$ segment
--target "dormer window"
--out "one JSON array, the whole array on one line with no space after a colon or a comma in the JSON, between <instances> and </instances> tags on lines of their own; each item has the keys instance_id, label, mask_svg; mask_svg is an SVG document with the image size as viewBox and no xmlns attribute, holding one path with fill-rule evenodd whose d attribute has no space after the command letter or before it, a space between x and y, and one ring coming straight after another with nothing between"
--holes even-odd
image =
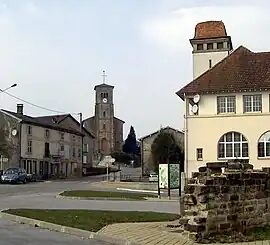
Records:
<instances>
[{"instance_id":1,"label":"dormer window","mask_svg":"<svg viewBox=\"0 0 270 245\"><path fill-rule=\"evenodd\" d=\"M213 50L213 43L208 43L207 46L207 50Z\"/></svg>"},{"instance_id":2,"label":"dormer window","mask_svg":"<svg viewBox=\"0 0 270 245\"><path fill-rule=\"evenodd\" d=\"M197 44L197 50L203 50L203 44Z\"/></svg>"}]
</instances>

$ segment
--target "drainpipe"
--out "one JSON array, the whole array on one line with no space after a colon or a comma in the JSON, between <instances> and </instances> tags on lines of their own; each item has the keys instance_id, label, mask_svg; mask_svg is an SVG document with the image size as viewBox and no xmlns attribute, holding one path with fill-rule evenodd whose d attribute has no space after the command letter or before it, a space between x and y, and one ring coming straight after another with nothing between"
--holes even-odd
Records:
<instances>
[{"instance_id":1,"label":"drainpipe","mask_svg":"<svg viewBox=\"0 0 270 245\"><path fill-rule=\"evenodd\" d=\"M19 167L22 167L22 159L21 155L22 149L21 151L22 143L22 122L20 122L19 125L19 135L18 139L19 151L19 159L18 157L19 163Z\"/></svg>"},{"instance_id":2,"label":"drainpipe","mask_svg":"<svg viewBox=\"0 0 270 245\"><path fill-rule=\"evenodd\" d=\"M187 185L188 175L188 119L187 121L189 110L189 104L187 102L186 94L184 94L185 102L185 106L184 123L184 133L185 131L184 140L184 145L185 155L184 164L185 180L185 185Z\"/></svg>"},{"instance_id":3,"label":"drainpipe","mask_svg":"<svg viewBox=\"0 0 270 245\"><path fill-rule=\"evenodd\" d=\"M80 174L82 175L83 169L83 158L84 154L83 149L83 136L81 136L81 170L80 168L81 172ZM82 118L82 113L79 113L80 121L80 132L83 133L83 127L82 123L83 125Z\"/></svg>"}]
</instances>

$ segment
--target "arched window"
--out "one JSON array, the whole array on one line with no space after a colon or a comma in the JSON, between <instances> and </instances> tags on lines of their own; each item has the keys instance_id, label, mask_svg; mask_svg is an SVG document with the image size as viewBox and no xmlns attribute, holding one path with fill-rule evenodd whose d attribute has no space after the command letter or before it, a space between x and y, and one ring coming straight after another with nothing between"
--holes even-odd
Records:
<instances>
[{"instance_id":1,"label":"arched window","mask_svg":"<svg viewBox=\"0 0 270 245\"><path fill-rule=\"evenodd\" d=\"M223 159L248 158L248 142L246 138L240 133L236 132L228 132L221 137L218 143L218 157L219 159Z\"/></svg>"},{"instance_id":2,"label":"arched window","mask_svg":"<svg viewBox=\"0 0 270 245\"><path fill-rule=\"evenodd\" d=\"M269 131L265 133L260 137L258 144L258 157L270 157L270 131Z\"/></svg>"}]
</instances>

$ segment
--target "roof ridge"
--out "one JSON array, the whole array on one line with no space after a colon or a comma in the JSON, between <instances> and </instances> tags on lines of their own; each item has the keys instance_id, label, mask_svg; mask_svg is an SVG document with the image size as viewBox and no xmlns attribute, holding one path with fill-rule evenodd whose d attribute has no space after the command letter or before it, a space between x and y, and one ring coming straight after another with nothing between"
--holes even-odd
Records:
<instances>
[{"instance_id":1,"label":"roof ridge","mask_svg":"<svg viewBox=\"0 0 270 245\"><path fill-rule=\"evenodd\" d=\"M227 61L232 55L234 55L239 52L254 53L242 45L241 44L238 48L229 53L229 55L224 58L217 63L211 68L207 70L203 73L194 79L186 85L183 88L176 92L177 95L181 97L180 95L182 90L189 86L191 84L195 82L205 76L212 72L213 70L214 69L219 66L223 63Z\"/></svg>"}]
</instances>

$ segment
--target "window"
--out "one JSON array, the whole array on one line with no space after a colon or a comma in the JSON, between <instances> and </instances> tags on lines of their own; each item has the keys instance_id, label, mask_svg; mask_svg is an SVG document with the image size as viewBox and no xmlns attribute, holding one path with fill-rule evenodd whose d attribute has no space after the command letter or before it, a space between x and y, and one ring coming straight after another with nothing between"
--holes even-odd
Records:
<instances>
[{"instance_id":1,"label":"window","mask_svg":"<svg viewBox=\"0 0 270 245\"><path fill-rule=\"evenodd\" d=\"M45 146L44 155L46 157L50 157L50 146L48 142L45 142Z\"/></svg>"},{"instance_id":2,"label":"window","mask_svg":"<svg viewBox=\"0 0 270 245\"><path fill-rule=\"evenodd\" d=\"M83 147L83 152L86 153L88 152L88 144L84 144Z\"/></svg>"},{"instance_id":3,"label":"window","mask_svg":"<svg viewBox=\"0 0 270 245\"><path fill-rule=\"evenodd\" d=\"M45 137L48 138L49 138L50 132L47 128L45 131Z\"/></svg>"},{"instance_id":4,"label":"window","mask_svg":"<svg viewBox=\"0 0 270 245\"><path fill-rule=\"evenodd\" d=\"M247 140L241 133L235 132L231 132L224 134L220 139L218 143L218 158L221 159L227 159L248 158L248 144Z\"/></svg>"},{"instance_id":5,"label":"window","mask_svg":"<svg viewBox=\"0 0 270 245\"><path fill-rule=\"evenodd\" d=\"M106 98L108 98L108 93L101 93L100 96L101 94L101 99Z\"/></svg>"},{"instance_id":6,"label":"window","mask_svg":"<svg viewBox=\"0 0 270 245\"><path fill-rule=\"evenodd\" d=\"M87 156L83 156L83 163L86 164L87 162Z\"/></svg>"},{"instance_id":7,"label":"window","mask_svg":"<svg viewBox=\"0 0 270 245\"><path fill-rule=\"evenodd\" d=\"M207 50L212 50L213 48L213 43L208 43L207 46Z\"/></svg>"},{"instance_id":8,"label":"window","mask_svg":"<svg viewBox=\"0 0 270 245\"><path fill-rule=\"evenodd\" d=\"M72 141L74 142L76 138L74 134L72 137Z\"/></svg>"},{"instance_id":9,"label":"window","mask_svg":"<svg viewBox=\"0 0 270 245\"><path fill-rule=\"evenodd\" d=\"M212 68L212 61L213 60L209 59L209 68Z\"/></svg>"},{"instance_id":10,"label":"window","mask_svg":"<svg viewBox=\"0 0 270 245\"><path fill-rule=\"evenodd\" d=\"M82 149L78 148L78 158L82 157L81 156L81 150Z\"/></svg>"},{"instance_id":11,"label":"window","mask_svg":"<svg viewBox=\"0 0 270 245\"><path fill-rule=\"evenodd\" d=\"M235 113L235 96L218 96L217 99L217 113Z\"/></svg>"},{"instance_id":12,"label":"window","mask_svg":"<svg viewBox=\"0 0 270 245\"><path fill-rule=\"evenodd\" d=\"M265 133L260 137L258 144L258 157L263 158L269 158L270 156L270 131L269 131Z\"/></svg>"},{"instance_id":13,"label":"window","mask_svg":"<svg viewBox=\"0 0 270 245\"><path fill-rule=\"evenodd\" d=\"M32 140L28 140L27 153L32 153Z\"/></svg>"},{"instance_id":14,"label":"window","mask_svg":"<svg viewBox=\"0 0 270 245\"><path fill-rule=\"evenodd\" d=\"M64 140L64 132L61 132L60 135L60 139L63 140Z\"/></svg>"},{"instance_id":15,"label":"window","mask_svg":"<svg viewBox=\"0 0 270 245\"><path fill-rule=\"evenodd\" d=\"M103 117L106 117L106 111L103 111Z\"/></svg>"},{"instance_id":16,"label":"window","mask_svg":"<svg viewBox=\"0 0 270 245\"><path fill-rule=\"evenodd\" d=\"M106 130L106 125L107 124L103 123L103 130Z\"/></svg>"},{"instance_id":17,"label":"window","mask_svg":"<svg viewBox=\"0 0 270 245\"><path fill-rule=\"evenodd\" d=\"M73 148L73 153L72 155L75 159L76 155L76 150L77 149Z\"/></svg>"},{"instance_id":18,"label":"window","mask_svg":"<svg viewBox=\"0 0 270 245\"><path fill-rule=\"evenodd\" d=\"M29 126L28 125L27 130L28 135L32 135L32 128L33 127Z\"/></svg>"},{"instance_id":19,"label":"window","mask_svg":"<svg viewBox=\"0 0 270 245\"><path fill-rule=\"evenodd\" d=\"M203 44L197 44L197 50L203 50Z\"/></svg>"},{"instance_id":20,"label":"window","mask_svg":"<svg viewBox=\"0 0 270 245\"><path fill-rule=\"evenodd\" d=\"M64 151L64 144L60 144L60 151Z\"/></svg>"},{"instance_id":21,"label":"window","mask_svg":"<svg viewBox=\"0 0 270 245\"><path fill-rule=\"evenodd\" d=\"M204 149L200 148L195 149L197 150L196 155L197 153L197 161L199 161L203 160L203 150Z\"/></svg>"},{"instance_id":22,"label":"window","mask_svg":"<svg viewBox=\"0 0 270 245\"><path fill-rule=\"evenodd\" d=\"M244 95L243 98L244 108L244 112L261 112L262 110L262 97L259 93L258 95Z\"/></svg>"},{"instance_id":23,"label":"window","mask_svg":"<svg viewBox=\"0 0 270 245\"><path fill-rule=\"evenodd\" d=\"M218 50L219 49L223 49L224 45L223 47L223 42L218 42L217 45Z\"/></svg>"}]
</instances>

